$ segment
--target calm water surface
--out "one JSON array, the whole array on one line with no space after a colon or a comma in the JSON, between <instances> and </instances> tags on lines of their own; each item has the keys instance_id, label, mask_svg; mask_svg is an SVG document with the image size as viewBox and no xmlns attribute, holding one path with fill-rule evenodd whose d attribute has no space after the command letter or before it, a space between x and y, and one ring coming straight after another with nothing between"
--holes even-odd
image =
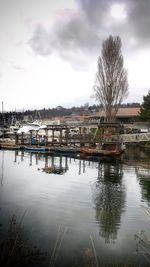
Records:
<instances>
[{"instance_id":1,"label":"calm water surface","mask_svg":"<svg viewBox=\"0 0 150 267\"><path fill-rule=\"evenodd\" d=\"M19 221L25 211L27 211L23 220L24 229L26 236L31 242L43 251L48 252L48 259L42 263L36 263L36 266L52 266L51 261L53 261L53 266L63 266L67 267L76 266L86 266L88 259L93 260L93 266L99 265L108 266L112 264L126 264L130 263L136 266L146 266L148 263L147 255L143 254L145 247L139 245L139 239L134 237L141 231L145 231L145 235L149 238L150 228L150 217L148 216L144 207L149 207L150 203L150 171L137 166L133 167L124 164L116 163L107 163L91 162L73 158L45 156L41 154L34 154L11 151L0 151L0 161L1 165L0 182L0 224L4 225L3 229L0 233L0 239L4 238L7 228L9 220L14 213ZM141 159L150 160L149 154L135 150L127 152L124 156L127 160ZM46 173L45 168L49 170L53 169L55 173Z\"/></svg>"}]
</instances>

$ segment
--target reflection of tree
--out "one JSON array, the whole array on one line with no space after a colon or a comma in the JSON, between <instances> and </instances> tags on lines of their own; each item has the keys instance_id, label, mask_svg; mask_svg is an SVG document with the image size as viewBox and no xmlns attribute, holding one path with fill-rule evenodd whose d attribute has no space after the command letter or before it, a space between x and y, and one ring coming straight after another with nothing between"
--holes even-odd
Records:
<instances>
[{"instance_id":1,"label":"reflection of tree","mask_svg":"<svg viewBox=\"0 0 150 267\"><path fill-rule=\"evenodd\" d=\"M135 170L137 178L139 181L139 183L141 187L142 200L146 200L150 206L150 170L148 169L141 168L137 167Z\"/></svg>"},{"instance_id":2,"label":"reflection of tree","mask_svg":"<svg viewBox=\"0 0 150 267\"><path fill-rule=\"evenodd\" d=\"M123 156L124 160L129 160L133 161L132 160L141 162L142 159L145 162L149 162L150 155L150 151L146 150L146 149L139 146L128 146L128 148L125 152Z\"/></svg>"},{"instance_id":3,"label":"reflection of tree","mask_svg":"<svg viewBox=\"0 0 150 267\"><path fill-rule=\"evenodd\" d=\"M125 193L124 188L122 184L122 178L123 174L122 165L118 164L113 165L108 163L106 164L101 164L99 165L99 169L98 178L94 194L94 199L96 211L96 219L99 224L100 228L100 235L105 238L105 242L109 243L112 239L113 241L117 239L117 232L120 226L121 214L123 212L125 199Z\"/></svg>"}]
</instances>

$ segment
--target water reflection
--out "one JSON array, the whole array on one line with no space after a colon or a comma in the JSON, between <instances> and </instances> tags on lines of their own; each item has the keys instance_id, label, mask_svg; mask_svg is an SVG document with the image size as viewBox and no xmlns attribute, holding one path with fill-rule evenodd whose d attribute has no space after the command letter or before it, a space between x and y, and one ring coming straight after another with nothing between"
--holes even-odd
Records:
<instances>
[{"instance_id":1,"label":"water reflection","mask_svg":"<svg viewBox=\"0 0 150 267\"><path fill-rule=\"evenodd\" d=\"M127 148L125 152L123 158L124 156L124 160L131 160L129 161L135 160L139 160L144 157L144 152L143 154L138 146L127 146Z\"/></svg>"},{"instance_id":2,"label":"water reflection","mask_svg":"<svg viewBox=\"0 0 150 267\"><path fill-rule=\"evenodd\" d=\"M2 159L1 172L1 186L3 186L3 181L4 177L3 179L4 173L4 150L2 153Z\"/></svg>"},{"instance_id":3,"label":"water reflection","mask_svg":"<svg viewBox=\"0 0 150 267\"><path fill-rule=\"evenodd\" d=\"M80 266L85 253L86 257L92 257L91 250L97 252L99 266L109 266L109 263L116 263L116 265L122 263L126 264L129 258L133 262L133 266L140 266L137 257L133 252L135 248L134 234L139 232L140 228L149 231L149 224L148 220L144 218L141 206L141 198L139 182L143 181L140 175L140 169L136 169L137 178L135 174L135 168L117 163L102 163L66 156L59 156L55 157L51 154L33 153L29 153L22 151L4 151L4 157L3 186L0 186L0 203L1 219L0 223L6 224L11 217L13 212L19 219L23 211L27 209L27 215L24 220L25 230L29 239L38 247L44 251L49 251L51 256L57 237L59 231L59 242L63 245L56 247L56 256L59 251L56 262L54 257L55 266L63 266L67 267L74 266ZM0 151L0 160L2 160L2 155L3 151ZM42 266L41 262L35 267ZM88 266L94 265L95 261L90 264ZM47 172L48 168L53 171ZM60 172L53 172L58 169Z\"/></svg>"},{"instance_id":4,"label":"water reflection","mask_svg":"<svg viewBox=\"0 0 150 267\"><path fill-rule=\"evenodd\" d=\"M67 173L68 167L68 159L66 156L65 160L64 165L63 167L63 158L61 157L59 157L59 159L56 165L55 163L55 159L53 155L50 159L49 161L48 156L46 156L45 159L45 166L42 170L46 173L50 173L48 174L52 173L61 175L65 173L66 171Z\"/></svg>"},{"instance_id":5,"label":"water reflection","mask_svg":"<svg viewBox=\"0 0 150 267\"><path fill-rule=\"evenodd\" d=\"M146 201L149 207L150 205L150 169L143 168L139 167L136 167L135 170L137 178L141 187L141 193L142 201Z\"/></svg>"},{"instance_id":6,"label":"water reflection","mask_svg":"<svg viewBox=\"0 0 150 267\"><path fill-rule=\"evenodd\" d=\"M94 198L96 213L96 219L99 225L99 234L104 238L106 243L113 242L117 239L117 233L121 223L121 215L124 210L125 202L125 188L123 184L122 183L123 172L122 165L120 164L116 164L114 165L106 163L108 164L103 163L105 164L99 164L98 171L98 177L94 193Z\"/></svg>"},{"instance_id":7,"label":"water reflection","mask_svg":"<svg viewBox=\"0 0 150 267\"><path fill-rule=\"evenodd\" d=\"M96 162L92 162L89 160L87 161L82 159L74 158L66 156L56 156L44 153L36 153L20 151L15 151L15 155L14 162L19 164L19 159L21 159L21 163L28 155L29 161L29 166L31 166L35 163L37 166L42 160L43 164L42 168L38 168L38 170L42 170L44 172L49 174L51 173L58 174L62 174L66 173L69 169L69 163L70 165L73 160L73 162L77 161L78 163L78 174L81 175L81 174L86 172L86 162L88 162L88 166L92 166L95 167Z\"/></svg>"},{"instance_id":8,"label":"water reflection","mask_svg":"<svg viewBox=\"0 0 150 267\"><path fill-rule=\"evenodd\" d=\"M61 156L57 157L57 159L56 161L56 157L52 156L52 155L36 153L28 153L24 153L24 151L18 152L19 151L15 151L15 157L14 162L17 162L17 159L21 157L21 161L23 161L27 154L28 154L29 158L29 166L32 166L33 164L33 160L34 160L36 165L38 165L39 161L44 160L43 165L44 166L40 169L37 170L41 170L46 173L63 174L68 171L68 157L65 157L65 161L63 163L63 157Z\"/></svg>"},{"instance_id":9,"label":"water reflection","mask_svg":"<svg viewBox=\"0 0 150 267\"><path fill-rule=\"evenodd\" d=\"M150 155L150 151L142 148L140 146L134 145L128 145L126 150L123 156L124 160L130 161L133 162L131 161L142 162L149 163Z\"/></svg>"},{"instance_id":10,"label":"water reflection","mask_svg":"<svg viewBox=\"0 0 150 267\"><path fill-rule=\"evenodd\" d=\"M127 149L126 153L124 155L124 160L126 160L130 163L133 163L133 166L136 166L135 169L136 176L139 183L141 187L141 197L142 201L146 201L149 206L150 206L150 151L149 149L145 149L139 146L132 146L130 145Z\"/></svg>"}]
</instances>

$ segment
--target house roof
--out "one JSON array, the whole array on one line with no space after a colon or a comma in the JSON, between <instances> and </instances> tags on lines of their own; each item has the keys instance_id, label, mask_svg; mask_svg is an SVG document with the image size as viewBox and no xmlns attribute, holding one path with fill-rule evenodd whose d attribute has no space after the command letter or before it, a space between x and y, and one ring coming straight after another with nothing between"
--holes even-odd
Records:
<instances>
[{"instance_id":1,"label":"house roof","mask_svg":"<svg viewBox=\"0 0 150 267\"><path fill-rule=\"evenodd\" d=\"M117 113L116 116L117 117L137 117L139 115L140 107L135 107L131 108L120 108ZM100 117L105 117L105 112L103 110L100 112L96 112L90 116L88 117L98 117L102 116Z\"/></svg>"}]
</instances>

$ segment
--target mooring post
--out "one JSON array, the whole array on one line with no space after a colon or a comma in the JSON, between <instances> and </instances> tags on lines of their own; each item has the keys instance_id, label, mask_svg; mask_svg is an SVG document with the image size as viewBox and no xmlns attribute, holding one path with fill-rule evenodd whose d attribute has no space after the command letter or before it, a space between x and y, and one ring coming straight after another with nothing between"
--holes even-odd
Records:
<instances>
[{"instance_id":1,"label":"mooring post","mask_svg":"<svg viewBox=\"0 0 150 267\"><path fill-rule=\"evenodd\" d=\"M37 146L38 142L38 138L37 140L38 136L38 130L36 130L35 137L35 143Z\"/></svg>"},{"instance_id":2,"label":"mooring post","mask_svg":"<svg viewBox=\"0 0 150 267\"><path fill-rule=\"evenodd\" d=\"M68 168L68 157L65 157L65 169L67 172Z\"/></svg>"},{"instance_id":3,"label":"mooring post","mask_svg":"<svg viewBox=\"0 0 150 267\"><path fill-rule=\"evenodd\" d=\"M16 132L15 135L15 144L18 145L18 136Z\"/></svg>"},{"instance_id":4,"label":"mooring post","mask_svg":"<svg viewBox=\"0 0 150 267\"><path fill-rule=\"evenodd\" d=\"M70 146L72 145L72 137L70 133L70 129L68 129L68 134L69 138Z\"/></svg>"},{"instance_id":5,"label":"mooring post","mask_svg":"<svg viewBox=\"0 0 150 267\"><path fill-rule=\"evenodd\" d=\"M48 155L45 155L45 168L48 168Z\"/></svg>"},{"instance_id":6,"label":"mooring post","mask_svg":"<svg viewBox=\"0 0 150 267\"><path fill-rule=\"evenodd\" d=\"M52 145L54 145L54 128L52 128Z\"/></svg>"},{"instance_id":7,"label":"mooring post","mask_svg":"<svg viewBox=\"0 0 150 267\"><path fill-rule=\"evenodd\" d=\"M55 159L53 155L51 158L51 166L54 167L54 163Z\"/></svg>"},{"instance_id":8,"label":"mooring post","mask_svg":"<svg viewBox=\"0 0 150 267\"><path fill-rule=\"evenodd\" d=\"M62 128L60 128L60 133L59 138L60 146L62 146Z\"/></svg>"},{"instance_id":9,"label":"mooring post","mask_svg":"<svg viewBox=\"0 0 150 267\"><path fill-rule=\"evenodd\" d=\"M62 156L60 156L59 164L59 168L62 169Z\"/></svg>"},{"instance_id":10,"label":"mooring post","mask_svg":"<svg viewBox=\"0 0 150 267\"><path fill-rule=\"evenodd\" d=\"M102 140L101 136L101 132L100 125L98 125L98 146L100 150L101 142L101 138Z\"/></svg>"},{"instance_id":11,"label":"mooring post","mask_svg":"<svg viewBox=\"0 0 150 267\"><path fill-rule=\"evenodd\" d=\"M49 145L48 144L48 129L45 129L45 146Z\"/></svg>"},{"instance_id":12,"label":"mooring post","mask_svg":"<svg viewBox=\"0 0 150 267\"><path fill-rule=\"evenodd\" d=\"M36 160L36 165L38 165L38 156L37 152L35 156Z\"/></svg>"},{"instance_id":13,"label":"mooring post","mask_svg":"<svg viewBox=\"0 0 150 267\"><path fill-rule=\"evenodd\" d=\"M32 153L30 153L30 161L29 166L32 166Z\"/></svg>"},{"instance_id":14,"label":"mooring post","mask_svg":"<svg viewBox=\"0 0 150 267\"><path fill-rule=\"evenodd\" d=\"M80 148L81 146L81 127L79 127L79 136Z\"/></svg>"},{"instance_id":15,"label":"mooring post","mask_svg":"<svg viewBox=\"0 0 150 267\"><path fill-rule=\"evenodd\" d=\"M32 138L32 130L30 130L30 144L31 146L33 142L31 141L33 141Z\"/></svg>"},{"instance_id":16,"label":"mooring post","mask_svg":"<svg viewBox=\"0 0 150 267\"><path fill-rule=\"evenodd\" d=\"M66 145L68 145L68 127L66 126L65 141Z\"/></svg>"},{"instance_id":17,"label":"mooring post","mask_svg":"<svg viewBox=\"0 0 150 267\"><path fill-rule=\"evenodd\" d=\"M37 144L38 145L40 145L40 139L41 139L39 134L38 133Z\"/></svg>"},{"instance_id":18,"label":"mooring post","mask_svg":"<svg viewBox=\"0 0 150 267\"><path fill-rule=\"evenodd\" d=\"M24 139L23 136L24 138L24 133L22 131L21 133L21 144L24 144Z\"/></svg>"}]
</instances>

